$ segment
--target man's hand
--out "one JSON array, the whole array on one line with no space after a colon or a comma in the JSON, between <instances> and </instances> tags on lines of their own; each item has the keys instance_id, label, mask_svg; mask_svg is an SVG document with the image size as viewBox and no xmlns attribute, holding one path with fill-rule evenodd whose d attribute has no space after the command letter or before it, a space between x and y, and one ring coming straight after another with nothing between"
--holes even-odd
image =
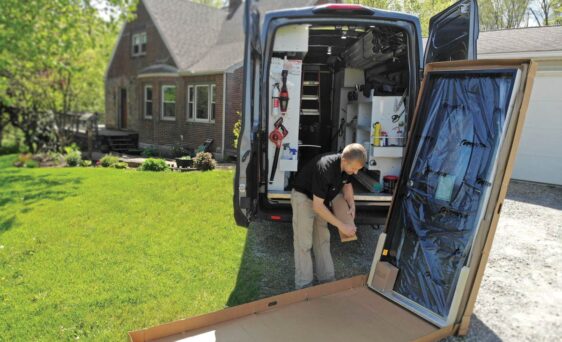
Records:
<instances>
[{"instance_id":1,"label":"man's hand","mask_svg":"<svg viewBox=\"0 0 562 342\"><path fill-rule=\"evenodd\" d=\"M352 218L355 219L355 205L353 201L351 205L348 202L348 206L349 208L347 212L348 215L351 215Z\"/></svg>"},{"instance_id":2,"label":"man's hand","mask_svg":"<svg viewBox=\"0 0 562 342\"><path fill-rule=\"evenodd\" d=\"M342 223L338 228L344 235L349 236L354 236L356 233L356 228L354 224L350 224Z\"/></svg>"}]
</instances>

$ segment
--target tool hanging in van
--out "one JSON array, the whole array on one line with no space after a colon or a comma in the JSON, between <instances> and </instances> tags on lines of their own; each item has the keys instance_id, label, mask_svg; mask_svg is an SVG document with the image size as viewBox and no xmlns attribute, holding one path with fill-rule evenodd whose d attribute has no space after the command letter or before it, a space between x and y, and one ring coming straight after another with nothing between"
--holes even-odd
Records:
<instances>
[{"instance_id":1,"label":"tool hanging in van","mask_svg":"<svg viewBox=\"0 0 562 342\"><path fill-rule=\"evenodd\" d=\"M280 100L279 98L280 94L279 83L275 83L273 86L272 93L272 115L274 119L278 118L280 114Z\"/></svg>"},{"instance_id":2,"label":"tool hanging in van","mask_svg":"<svg viewBox=\"0 0 562 342\"><path fill-rule=\"evenodd\" d=\"M269 137L270 141L274 143L276 147L269 183L273 183L279 158L280 150L283 144L283 139L288 135L288 131L283 124L283 117L280 117L274 124L274 129L270 132Z\"/></svg>"},{"instance_id":3,"label":"tool hanging in van","mask_svg":"<svg viewBox=\"0 0 562 342\"><path fill-rule=\"evenodd\" d=\"M288 70L283 68L282 73L282 84L280 92L278 98L279 98L280 110L282 115L286 115L288 105L289 97L287 86L287 82Z\"/></svg>"},{"instance_id":4,"label":"tool hanging in van","mask_svg":"<svg viewBox=\"0 0 562 342\"><path fill-rule=\"evenodd\" d=\"M380 122L379 123L378 121L373 124L374 133L373 131L373 146L380 146L381 130L382 128Z\"/></svg>"}]
</instances>

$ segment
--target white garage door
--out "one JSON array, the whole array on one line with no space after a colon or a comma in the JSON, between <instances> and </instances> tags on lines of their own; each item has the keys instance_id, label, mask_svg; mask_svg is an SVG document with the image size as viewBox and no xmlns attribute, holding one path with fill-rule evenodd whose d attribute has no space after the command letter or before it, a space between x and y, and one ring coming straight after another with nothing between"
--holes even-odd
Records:
<instances>
[{"instance_id":1,"label":"white garage door","mask_svg":"<svg viewBox=\"0 0 562 342\"><path fill-rule=\"evenodd\" d=\"M562 185L562 61L549 61L547 62L540 62L531 97L530 103L514 168L512 178L538 182Z\"/></svg>"}]
</instances>

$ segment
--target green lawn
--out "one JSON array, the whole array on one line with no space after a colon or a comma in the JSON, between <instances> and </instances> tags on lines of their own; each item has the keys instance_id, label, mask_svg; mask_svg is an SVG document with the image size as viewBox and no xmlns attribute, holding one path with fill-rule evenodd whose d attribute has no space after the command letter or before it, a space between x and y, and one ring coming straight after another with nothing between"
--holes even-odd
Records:
<instances>
[{"instance_id":1,"label":"green lawn","mask_svg":"<svg viewBox=\"0 0 562 342\"><path fill-rule=\"evenodd\" d=\"M0 341L69 340L124 341L129 331L224 308L236 284L240 265L244 256L246 230L235 225L232 212L232 185L233 171L222 171L183 173L156 173L97 168L19 169L10 166L15 156L0 156ZM261 269L255 268L249 273L248 286L241 289L239 280L235 303L256 297L256 280ZM246 269L254 264L245 259Z\"/></svg>"}]
</instances>

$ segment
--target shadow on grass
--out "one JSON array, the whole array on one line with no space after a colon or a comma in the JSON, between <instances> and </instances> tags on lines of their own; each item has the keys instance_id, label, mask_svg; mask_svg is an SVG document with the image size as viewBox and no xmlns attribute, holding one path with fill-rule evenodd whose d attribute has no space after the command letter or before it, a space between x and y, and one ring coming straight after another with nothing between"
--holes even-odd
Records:
<instances>
[{"instance_id":1,"label":"shadow on grass","mask_svg":"<svg viewBox=\"0 0 562 342\"><path fill-rule=\"evenodd\" d=\"M11 229L15 221L15 216L13 216L7 219L0 219L0 234L1 234L10 229Z\"/></svg>"},{"instance_id":2,"label":"shadow on grass","mask_svg":"<svg viewBox=\"0 0 562 342\"><path fill-rule=\"evenodd\" d=\"M246 229L248 230L243 253L237 277L235 288L230 295L226 305L230 307L250 302L259 298L259 294L261 279L263 275L263 264L257 256L255 252L257 236L256 235L256 224L252 224Z\"/></svg>"},{"instance_id":3,"label":"shadow on grass","mask_svg":"<svg viewBox=\"0 0 562 342\"><path fill-rule=\"evenodd\" d=\"M30 169L0 169L0 235L12 228L16 220L17 213L26 213L32 210L34 204L44 200L50 200L59 201L76 194L82 180L74 175L70 175L64 172L55 172L42 175L32 174Z\"/></svg>"}]
</instances>

